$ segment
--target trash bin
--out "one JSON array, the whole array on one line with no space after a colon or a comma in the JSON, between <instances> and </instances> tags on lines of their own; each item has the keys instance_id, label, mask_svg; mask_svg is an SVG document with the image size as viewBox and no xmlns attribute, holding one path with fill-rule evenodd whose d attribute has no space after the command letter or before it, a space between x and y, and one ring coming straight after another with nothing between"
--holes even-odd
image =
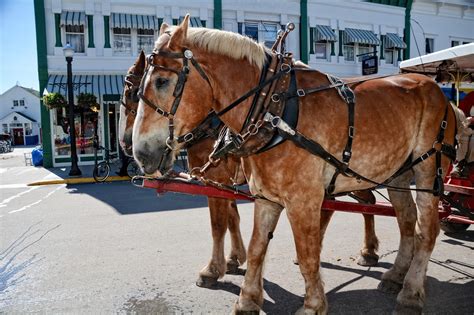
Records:
<instances>
[{"instance_id":1,"label":"trash bin","mask_svg":"<svg viewBox=\"0 0 474 315\"><path fill-rule=\"evenodd\" d=\"M32 160L32 164L35 166L42 166L43 164L43 150L41 147L37 147L32 150L31 156Z\"/></svg>"}]
</instances>

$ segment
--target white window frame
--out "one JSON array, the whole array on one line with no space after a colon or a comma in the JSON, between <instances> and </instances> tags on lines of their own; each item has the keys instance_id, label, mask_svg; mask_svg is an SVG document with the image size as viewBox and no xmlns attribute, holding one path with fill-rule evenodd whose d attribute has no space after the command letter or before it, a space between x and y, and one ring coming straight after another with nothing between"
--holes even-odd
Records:
<instances>
[{"instance_id":1,"label":"white window frame","mask_svg":"<svg viewBox=\"0 0 474 315\"><path fill-rule=\"evenodd\" d=\"M65 43L69 43L73 46L74 50L74 53L80 55L85 55L87 47L86 46L86 39L87 41L86 34L86 25L64 25L63 28L63 38ZM78 51L74 44L69 40L68 39L68 34L80 36L82 36L83 45L84 51ZM83 32L79 32L67 31L68 26L77 27L82 27Z\"/></svg>"},{"instance_id":2,"label":"white window frame","mask_svg":"<svg viewBox=\"0 0 474 315\"><path fill-rule=\"evenodd\" d=\"M20 107L24 107L25 106L25 102L22 98L20 101L19 99L19 105Z\"/></svg>"},{"instance_id":3,"label":"white window frame","mask_svg":"<svg viewBox=\"0 0 474 315\"><path fill-rule=\"evenodd\" d=\"M435 38L433 37L426 37L425 40L425 54L431 53L436 51L435 48ZM431 50L429 53L426 48L427 41L428 41L431 40L431 44L432 43L430 48Z\"/></svg>"},{"instance_id":4,"label":"white window frame","mask_svg":"<svg viewBox=\"0 0 474 315\"><path fill-rule=\"evenodd\" d=\"M370 53L372 48L372 52L373 50L373 46L371 45L363 44L359 44L359 43L355 46L357 46L357 54L354 55L366 54ZM364 56L359 56L357 60L358 62L362 62Z\"/></svg>"},{"instance_id":5,"label":"white window frame","mask_svg":"<svg viewBox=\"0 0 474 315\"><path fill-rule=\"evenodd\" d=\"M155 38L156 32L155 30L141 29L137 29L136 31L137 35L136 37L137 47L135 51L137 52L137 56L141 51L142 49L140 46L139 39L142 38L151 38L152 41L151 50L144 50L145 54L148 54L152 52L154 45ZM150 31L154 33L152 34L139 34L140 32L140 30L142 30L146 32ZM133 42L133 37L132 40Z\"/></svg>"},{"instance_id":6,"label":"white window frame","mask_svg":"<svg viewBox=\"0 0 474 315\"><path fill-rule=\"evenodd\" d=\"M314 41L314 51L315 59L319 61L329 61L330 55L330 49L331 43L328 41ZM325 55L321 57L318 57L318 46L322 48L324 47Z\"/></svg>"},{"instance_id":7,"label":"white window frame","mask_svg":"<svg viewBox=\"0 0 474 315\"><path fill-rule=\"evenodd\" d=\"M132 29L128 28L112 28L112 36L113 34L112 42L112 46L113 54L116 56L133 56L134 49L133 48L133 42L134 42L132 34ZM125 37L129 37L130 39L130 46L129 50L131 51L126 50L126 51L116 49L116 41L118 40L119 36ZM120 30L121 31L125 30L129 30L128 34L124 33L124 34L119 33L115 34L116 30Z\"/></svg>"},{"instance_id":8,"label":"white window frame","mask_svg":"<svg viewBox=\"0 0 474 315\"><path fill-rule=\"evenodd\" d=\"M352 63L355 63L356 59L356 44L352 43L353 44L343 44L343 51L344 61ZM351 59L346 58L348 57L346 51L347 53L348 49L352 49L352 59Z\"/></svg>"},{"instance_id":9,"label":"white window frame","mask_svg":"<svg viewBox=\"0 0 474 315\"><path fill-rule=\"evenodd\" d=\"M18 107L19 105L19 100L13 100L13 107Z\"/></svg>"}]
</instances>

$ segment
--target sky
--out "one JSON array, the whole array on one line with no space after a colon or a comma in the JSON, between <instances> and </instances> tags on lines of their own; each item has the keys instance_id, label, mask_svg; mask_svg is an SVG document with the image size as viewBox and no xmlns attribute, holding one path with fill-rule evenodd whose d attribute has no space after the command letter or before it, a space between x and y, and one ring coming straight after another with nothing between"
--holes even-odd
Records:
<instances>
[{"instance_id":1,"label":"sky","mask_svg":"<svg viewBox=\"0 0 474 315\"><path fill-rule=\"evenodd\" d=\"M0 0L0 95L17 83L22 86L29 88L39 89L37 62L34 7L33 0Z\"/></svg>"}]
</instances>

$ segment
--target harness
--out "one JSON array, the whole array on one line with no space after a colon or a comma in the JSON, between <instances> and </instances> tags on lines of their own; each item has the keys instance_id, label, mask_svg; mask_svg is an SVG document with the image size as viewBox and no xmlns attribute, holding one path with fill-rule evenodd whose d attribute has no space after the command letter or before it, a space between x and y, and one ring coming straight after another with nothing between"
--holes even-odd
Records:
<instances>
[{"instance_id":1,"label":"harness","mask_svg":"<svg viewBox=\"0 0 474 315\"><path fill-rule=\"evenodd\" d=\"M218 118L241 104L250 97L254 96L253 102L240 133L234 135L228 130L222 131L208 162L198 171L201 175L212 165L216 164L222 157L229 153L239 156L247 156L260 153L272 148L284 140L289 140L310 153L319 157L335 168L335 172L327 189L327 194L332 195L338 175L355 178L359 181L364 181L374 185L404 191L417 191L433 193L436 197L443 194L443 183L441 163L441 153L453 160L455 156L455 150L453 146L443 142L447 123L448 103L437 136L432 148L412 162L407 161L404 166L383 183L379 183L356 172L349 167L349 163L352 156L352 145L356 130L354 125L355 95L349 85L382 77L360 79L352 82L345 82L334 76L326 75L330 84L312 88L298 89L296 85L296 71L315 71L311 69L294 67L291 54L283 52L285 36L278 36L280 52L273 51L270 65L264 68L266 73L262 72L259 84L220 111L213 114ZM148 105L161 115L169 119L169 136L166 142L167 146L167 154L173 150L174 132L173 118L178 108L189 71L189 60L206 82L210 85L208 77L193 56L192 52L185 48L182 53L158 51L150 55L148 59L148 65L140 85L138 96ZM342 161L335 157L315 141L306 137L296 129L298 115L289 115L291 111L297 111L299 98L314 93L336 88L340 96L346 103L348 107L348 138L342 156ZM170 111L164 110L146 98L143 93L143 87L148 71L155 67L159 69L174 72L179 76L173 94L175 98ZM392 179L409 170L417 164L427 159L434 154L436 159L436 175L433 189L410 189L392 186L388 184ZM154 56L183 60L183 67L180 71L153 63ZM178 142L186 142L186 135L176 138ZM256 145L251 143L251 138L259 140ZM195 130L201 128L200 124ZM288 28L285 33L289 33Z\"/></svg>"}]
</instances>

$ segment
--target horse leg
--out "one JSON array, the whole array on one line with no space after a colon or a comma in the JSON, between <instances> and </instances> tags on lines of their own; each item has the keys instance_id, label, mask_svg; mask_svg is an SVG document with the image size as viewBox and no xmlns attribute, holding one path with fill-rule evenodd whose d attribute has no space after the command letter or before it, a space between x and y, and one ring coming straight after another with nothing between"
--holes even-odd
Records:
<instances>
[{"instance_id":1,"label":"horse leg","mask_svg":"<svg viewBox=\"0 0 474 315\"><path fill-rule=\"evenodd\" d=\"M246 251L245 246L242 239L240 228L240 218L237 207L235 201L231 201L228 213L228 228L230 232L231 240L231 250L230 255L226 258L227 272L229 274L239 274L239 266L243 264L246 260Z\"/></svg>"},{"instance_id":2,"label":"horse leg","mask_svg":"<svg viewBox=\"0 0 474 315\"><path fill-rule=\"evenodd\" d=\"M424 286L425 282L428 263L440 230L438 208L439 198L430 193L426 193L418 192L416 198L418 209L418 216L414 233L413 258L403 283L403 287L397 297L397 306L395 310L397 314L405 314L412 313L421 314L425 298L425 290ZM429 165L421 165L415 169L417 187L428 188L433 186L433 175L435 168ZM447 170L447 161L445 161L443 169Z\"/></svg>"},{"instance_id":3,"label":"horse leg","mask_svg":"<svg viewBox=\"0 0 474 315\"><path fill-rule=\"evenodd\" d=\"M320 245L322 249L322 247L323 241L326 230L329 223L334 213L334 211L324 210L321 211L320 220ZM299 264L298 262L298 258L294 258L293 263L297 265Z\"/></svg>"},{"instance_id":4,"label":"horse leg","mask_svg":"<svg viewBox=\"0 0 474 315\"><path fill-rule=\"evenodd\" d=\"M232 201L230 200L218 198L208 198L208 202L210 213L213 243L212 256L208 264L199 272L199 276L196 285L200 287L210 287L216 284L218 279L224 275L226 270L226 264L224 254L224 247L225 235L228 225L228 216L231 209L231 205Z\"/></svg>"},{"instance_id":5,"label":"horse leg","mask_svg":"<svg viewBox=\"0 0 474 315\"><path fill-rule=\"evenodd\" d=\"M398 252L393 266L383 274L381 281L378 287L379 290L390 293L397 293L401 290L403 281L408 270L413 257L414 237L414 232L417 215L416 208L411 192L391 190L388 191L391 202L395 211L400 232L400 240ZM409 171L393 180L390 184L394 186L405 188L409 188L410 182L413 176L413 172Z\"/></svg>"},{"instance_id":6,"label":"horse leg","mask_svg":"<svg viewBox=\"0 0 474 315\"><path fill-rule=\"evenodd\" d=\"M264 260L270 239L275 228L282 210L281 206L275 203L260 199L255 200L254 223L253 231L248 250L247 261L247 269L241 289L240 295L238 300L234 306L234 312L237 314L252 313L258 313L260 308L263 303L263 281L262 277Z\"/></svg>"},{"instance_id":7,"label":"horse leg","mask_svg":"<svg viewBox=\"0 0 474 315\"><path fill-rule=\"evenodd\" d=\"M379 242L377 237L375 233L374 215L367 214L363 214L364 218L364 225L365 231L363 248L359 251L361 255L356 263L362 266L373 266L377 265L379 257L376 252L377 252L379 246ZM364 201L364 203L375 204L376 202L375 196L373 194L370 190L355 191L354 193L359 199Z\"/></svg>"},{"instance_id":8,"label":"horse leg","mask_svg":"<svg viewBox=\"0 0 474 315\"><path fill-rule=\"evenodd\" d=\"M320 208L325 194L321 190L320 198L312 198L313 202L309 207L306 199L304 204L301 201L294 203L287 207L287 213L294 237L300 270L305 281L305 291L304 306L298 310L297 314L327 314L327 302L320 274L320 262L321 240L323 234L321 230L321 213Z\"/></svg>"}]
</instances>

